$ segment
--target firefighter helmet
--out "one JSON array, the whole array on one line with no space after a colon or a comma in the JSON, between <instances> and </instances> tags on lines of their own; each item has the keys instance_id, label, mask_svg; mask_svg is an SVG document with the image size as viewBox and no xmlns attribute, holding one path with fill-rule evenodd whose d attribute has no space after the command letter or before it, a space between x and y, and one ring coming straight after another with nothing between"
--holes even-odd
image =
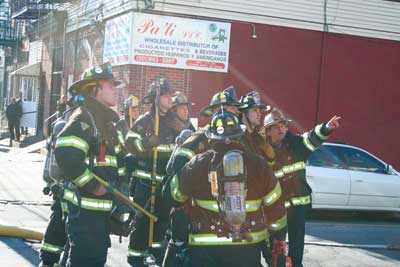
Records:
<instances>
[{"instance_id":1,"label":"firefighter helmet","mask_svg":"<svg viewBox=\"0 0 400 267\"><path fill-rule=\"evenodd\" d=\"M148 94L142 98L141 103L144 104L152 104L157 96L157 92L159 92L159 95L165 95L174 94L175 90L171 87L167 79L160 78L160 79L155 80L150 86L148 90Z\"/></svg>"},{"instance_id":2,"label":"firefighter helmet","mask_svg":"<svg viewBox=\"0 0 400 267\"><path fill-rule=\"evenodd\" d=\"M237 116L228 111L222 110L212 118L210 126L205 134L208 138L212 140L223 141L230 139L239 137L243 135L246 129L245 125L241 124Z\"/></svg>"},{"instance_id":3,"label":"firefighter helmet","mask_svg":"<svg viewBox=\"0 0 400 267\"><path fill-rule=\"evenodd\" d=\"M179 105L184 105L184 104L188 105L192 105L192 104L184 94L180 93L177 94L177 95L172 98L172 103L170 108L172 109L173 108Z\"/></svg>"},{"instance_id":4,"label":"firefighter helmet","mask_svg":"<svg viewBox=\"0 0 400 267\"><path fill-rule=\"evenodd\" d=\"M261 99L260 95L257 91L253 91L251 92L246 94L241 97L239 101L242 105L240 108L241 111L243 111L250 108L259 108L264 111L268 111L272 108L268 105L264 105L266 104L261 103Z\"/></svg>"},{"instance_id":5,"label":"firefighter helmet","mask_svg":"<svg viewBox=\"0 0 400 267\"><path fill-rule=\"evenodd\" d=\"M93 66L84 71L81 76L81 79L73 83L68 89L69 93L73 96L81 94L84 95L88 93L88 89L96 87L98 81L103 80L109 80L113 82L116 87L122 83L120 81L116 80L112 72L112 65L108 62L103 64Z\"/></svg>"},{"instance_id":6,"label":"firefighter helmet","mask_svg":"<svg viewBox=\"0 0 400 267\"><path fill-rule=\"evenodd\" d=\"M125 98L124 104L124 108L127 109L131 107L132 108L139 107L139 102L137 97L133 95L129 96L126 100Z\"/></svg>"},{"instance_id":7,"label":"firefighter helmet","mask_svg":"<svg viewBox=\"0 0 400 267\"><path fill-rule=\"evenodd\" d=\"M229 86L229 87L225 89L221 92L216 93L212 98L210 104L202 109L199 114L205 117L209 117L212 116L214 108L219 106L222 105L230 105L240 107L241 105L236 96L234 87L233 86Z\"/></svg>"},{"instance_id":8,"label":"firefighter helmet","mask_svg":"<svg viewBox=\"0 0 400 267\"><path fill-rule=\"evenodd\" d=\"M279 123L283 123L287 125L291 120L286 118L282 111L277 108L273 108L271 112L266 115L264 119L263 128L264 129L268 128L274 125Z\"/></svg>"}]
</instances>

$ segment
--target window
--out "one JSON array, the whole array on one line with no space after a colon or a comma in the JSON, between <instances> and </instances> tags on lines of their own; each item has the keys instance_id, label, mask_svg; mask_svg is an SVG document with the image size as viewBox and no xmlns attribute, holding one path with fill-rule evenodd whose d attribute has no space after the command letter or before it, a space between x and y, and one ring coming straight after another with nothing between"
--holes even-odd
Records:
<instances>
[{"instance_id":1,"label":"window","mask_svg":"<svg viewBox=\"0 0 400 267\"><path fill-rule=\"evenodd\" d=\"M310 156L308 160L308 164L312 166L320 167L337 168L341 168L341 163L339 158L335 149L335 148L336 147L323 145Z\"/></svg>"},{"instance_id":2,"label":"window","mask_svg":"<svg viewBox=\"0 0 400 267\"><path fill-rule=\"evenodd\" d=\"M343 156L344 161L346 162L347 166L350 170L359 171L373 172L378 173L386 173L385 170L385 166L384 164L368 154L360 150L352 148L345 147L341 147L339 148Z\"/></svg>"}]
</instances>

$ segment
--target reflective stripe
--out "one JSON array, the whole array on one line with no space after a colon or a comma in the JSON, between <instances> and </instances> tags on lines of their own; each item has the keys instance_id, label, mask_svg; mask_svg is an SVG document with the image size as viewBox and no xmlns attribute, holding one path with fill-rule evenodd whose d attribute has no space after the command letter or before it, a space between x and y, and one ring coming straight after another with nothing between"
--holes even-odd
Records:
<instances>
[{"instance_id":1,"label":"reflective stripe","mask_svg":"<svg viewBox=\"0 0 400 267\"><path fill-rule=\"evenodd\" d=\"M308 149L313 152L314 151L318 148L314 146L311 142L309 137L309 133L304 133L302 136L303 139L303 143L307 148Z\"/></svg>"},{"instance_id":2,"label":"reflective stripe","mask_svg":"<svg viewBox=\"0 0 400 267\"><path fill-rule=\"evenodd\" d=\"M145 251L142 251L138 250L128 249L128 256L139 257L143 257L148 255L149 254Z\"/></svg>"},{"instance_id":3,"label":"reflective stripe","mask_svg":"<svg viewBox=\"0 0 400 267\"><path fill-rule=\"evenodd\" d=\"M315 132L320 139L323 140L327 140L329 137L329 135L327 136L323 134L321 130L323 126L323 124L319 124L321 125L317 125L315 129Z\"/></svg>"},{"instance_id":4,"label":"reflective stripe","mask_svg":"<svg viewBox=\"0 0 400 267\"><path fill-rule=\"evenodd\" d=\"M179 148L176 153L176 156L181 156L185 157L190 160L191 159L195 156L195 154L192 150L185 148Z\"/></svg>"},{"instance_id":5,"label":"reflective stripe","mask_svg":"<svg viewBox=\"0 0 400 267\"><path fill-rule=\"evenodd\" d=\"M156 249L159 248L163 247L163 243L161 242L153 242L151 247Z\"/></svg>"},{"instance_id":6,"label":"reflective stripe","mask_svg":"<svg viewBox=\"0 0 400 267\"><path fill-rule=\"evenodd\" d=\"M195 246L210 245L234 245L253 244L258 243L262 241L267 239L269 236L268 230L266 229L265 229L258 232L251 232L249 233L253 240L249 241L248 242L245 238L240 242L234 242L233 243L232 238L224 237L219 237L215 234L189 234L189 245Z\"/></svg>"},{"instance_id":7,"label":"reflective stripe","mask_svg":"<svg viewBox=\"0 0 400 267\"><path fill-rule=\"evenodd\" d=\"M84 140L78 137L74 136L67 136L65 137L58 137L56 143L56 148L65 147L73 147L78 149L82 151L86 154L88 153L89 147L88 143Z\"/></svg>"},{"instance_id":8,"label":"reflective stripe","mask_svg":"<svg viewBox=\"0 0 400 267\"><path fill-rule=\"evenodd\" d=\"M70 201L71 203L84 209L90 210L103 211L111 211L113 205L113 201L111 200L96 199L92 198L83 197L82 196L80 205L77 197L75 193L74 192L67 189L65 189L63 198L66 200Z\"/></svg>"},{"instance_id":9,"label":"reflective stripe","mask_svg":"<svg viewBox=\"0 0 400 267\"><path fill-rule=\"evenodd\" d=\"M290 202L289 201L285 201L284 206L285 204L285 208L287 208L291 206Z\"/></svg>"},{"instance_id":10,"label":"reflective stripe","mask_svg":"<svg viewBox=\"0 0 400 267\"><path fill-rule=\"evenodd\" d=\"M134 177L138 177L137 178L150 180L152 179L151 175L152 177L151 173L141 170L134 170L136 171L132 172ZM163 179L163 177L158 175L156 175L156 180L157 182L161 182Z\"/></svg>"},{"instance_id":11,"label":"reflective stripe","mask_svg":"<svg viewBox=\"0 0 400 267\"><path fill-rule=\"evenodd\" d=\"M276 178L281 178L285 176L287 174L295 172L306 168L306 165L304 161L300 161L292 164L283 166L280 170L275 171L274 175L275 173Z\"/></svg>"},{"instance_id":12,"label":"reflective stripe","mask_svg":"<svg viewBox=\"0 0 400 267\"><path fill-rule=\"evenodd\" d=\"M124 167L122 167L118 169L118 174L119 176L123 176L126 175L126 168Z\"/></svg>"},{"instance_id":13,"label":"reflective stripe","mask_svg":"<svg viewBox=\"0 0 400 267\"><path fill-rule=\"evenodd\" d=\"M119 143L118 145L116 145L114 149L116 154L120 153L122 151L122 147Z\"/></svg>"},{"instance_id":14,"label":"reflective stripe","mask_svg":"<svg viewBox=\"0 0 400 267\"><path fill-rule=\"evenodd\" d=\"M172 179L171 178L170 187L171 195L175 201L180 202L184 202L189 198L181 192L179 188L179 178L176 176L178 175L174 175Z\"/></svg>"},{"instance_id":15,"label":"reflective stripe","mask_svg":"<svg viewBox=\"0 0 400 267\"><path fill-rule=\"evenodd\" d=\"M124 144L125 140L124 139L123 133L121 131L117 131L117 134L118 140L120 144Z\"/></svg>"},{"instance_id":16,"label":"reflective stripe","mask_svg":"<svg viewBox=\"0 0 400 267\"><path fill-rule=\"evenodd\" d=\"M311 198L309 194L308 196L292 198L290 198L290 202L295 206L304 205L310 204L311 202Z\"/></svg>"},{"instance_id":17,"label":"reflective stripe","mask_svg":"<svg viewBox=\"0 0 400 267\"><path fill-rule=\"evenodd\" d=\"M173 144L163 144L165 145L161 145L157 146L157 151L160 152L165 152L163 153L167 152L165 153L172 152L174 150L174 146L176 145Z\"/></svg>"},{"instance_id":18,"label":"reflective stripe","mask_svg":"<svg viewBox=\"0 0 400 267\"><path fill-rule=\"evenodd\" d=\"M277 182L275 187L274 188L269 194L264 197L263 204L266 206L270 206L278 200L282 193L282 191L279 182Z\"/></svg>"},{"instance_id":19,"label":"reflective stripe","mask_svg":"<svg viewBox=\"0 0 400 267\"><path fill-rule=\"evenodd\" d=\"M142 139L135 139L134 144L138 151L143 152L145 150L142 144Z\"/></svg>"},{"instance_id":20,"label":"reflective stripe","mask_svg":"<svg viewBox=\"0 0 400 267\"><path fill-rule=\"evenodd\" d=\"M74 179L74 183L80 187L82 187L88 183L92 178L93 180L93 173L87 168L86 168L83 174Z\"/></svg>"},{"instance_id":21,"label":"reflective stripe","mask_svg":"<svg viewBox=\"0 0 400 267\"><path fill-rule=\"evenodd\" d=\"M63 252L64 248L65 247L50 244L43 241L41 245L41 246L40 250L50 252L50 253L61 254Z\"/></svg>"},{"instance_id":22,"label":"reflective stripe","mask_svg":"<svg viewBox=\"0 0 400 267\"><path fill-rule=\"evenodd\" d=\"M195 205L197 205L202 208L213 212L219 212L218 205L217 201L213 200L201 200L195 199L193 203ZM245 202L246 208L246 212L254 212L258 210L260 208L262 201L263 200L259 199L257 200L246 200L246 204ZM220 206L221 210L224 210L224 205L222 205Z\"/></svg>"},{"instance_id":23,"label":"reflective stripe","mask_svg":"<svg viewBox=\"0 0 400 267\"><path fill-rule=\"evenodd\" d=\"M106 155L105 160L104 162L98 162L96 158L94 158L93 166L96 167L116 167L116 168L118 167L117 160L116 156L110 155ZM89 164L89 158L86 158L86 163Z\"/></svg>"},{"instance_id":24,"label":"reflective stripe","mask_svg":"<svg viewBox=\"0 0 400 267\"><path fill-rule=\"evenodd\" d=\"M287 218L286 213L285 215L276 221L270 224L269 227L270 230L277 231L283 229L285 226L286 228L287 222Z\"/></svg>"}]
</instances>

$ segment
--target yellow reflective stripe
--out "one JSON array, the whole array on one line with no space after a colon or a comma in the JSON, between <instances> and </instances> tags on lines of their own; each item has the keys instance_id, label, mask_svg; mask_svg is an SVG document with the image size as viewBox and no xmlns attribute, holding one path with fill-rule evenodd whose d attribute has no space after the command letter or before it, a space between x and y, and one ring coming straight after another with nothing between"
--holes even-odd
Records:
<instances>
[{"instance_id":1,"label":"yellow reflective stripe","mask_svg":"<svg viewBox=\"0 0 400 267\"><path fill-rule=\"evenodd\" d=\"M306 168L306 165L304 161L300 161L292 164L283 166L280 170L275 171L275 173L274 173L276 178L281 178L287 174L295 172Z\"/></svg>"},{"instance_id":2,"label":"yellow reflective stripe","mask_svg":"<svg viewBox=\"0 0 400 267\"><path fill-rule=\"evenodd\" d=\"M307 132L302 135L303 141L303 143L307 148L308 149L313 152L314 151L317 149L311 142L309 138L309 133Z\"/></svg>"},{"instance_id":3,"label":"yellow reflective stripe","mask_svg":"<svg viewBox=\"0 0 400 267\"><path fill-rule=\"evenodd\" d=\"M116 145L114 149L116 154L120 153L122 151L122 147L119 143L118 145Z\"/></svg>"},{"instance_id":4,"label":"yellow reflective stripe","mask_svg":"<svg viewBox=\"0 0 400 267\"><path fill-rule=\"evenodd\" d=\"M295 206L302 205L306 205L311 203L311 198L309 194L308 196L300 197L290 198L290 202Z\"/></svg>"},{"instance_id":5,"label":"yellow reflective stripe","mask_svg":"<svg viewBox=\"0 0 400 267\"><path fill-rule=\"evenodd\" d=\"M289 201L285 201L284 205L286 209L287 208L291 206L291 204Z\"/></svg>"},{"instance_id":6,"label":"yellow reflective stripe","mask_svg":"<svg viewBox=\"0 0 400 267\"><path fill-rule=\"evenodd\" d=\"M170 185L170 191L171 195L175 201L180 202L184 202L189 198L181 192L179 188L179 178L175 174L171 180Z\"/></svg>"},{"instance_id":7,"label":"yellow reflective stripe","mask_svg":"<svg viewBox=\"0 0 400 267\"><path fill-rule=\"evenodd\" d=\"M176 153L176 156L182 156L188 158L189 160L193 158L195 155L195 154L192 150L185 148L179 148Z\"/></svg>"},{"instance_id":8,"label":"yellow reflective stripe","mask_svg":"<svg viewBox=\"0 0 400 267\"><path fill-rule=\"evenodd\" d=\"M329 135L327 136L323 134L321 130L323 126L323 124L320 124L316 126L315 131L315 132L320 139L323 140L327 140L329 137Z\"/></svg>"},{"instance_id":9,"label":"yellow reflective stripe","mask_svg":"<svg viewBox=\"0 0 400 267\"><path fill-rule=\"evenodd\" d=\"M117 134L118 140L120 144L124 144L125 140L124 139L123 133L121 131L117 131Z\"/></svg>"},{"instance_id":10,"label":"yellow reflective stripe","mask_svg":"<svg viewBox=\"0 0 400 267\"><path fill-rule=\"evenodd\" d=\"M128 249L128 256L139 257L143 256L147 256L148 255L147 251L143 251L131 249Z\"/></svg>"},{"instance_id":11,"label":"yellow reflective stripe","mask_svg":"<svg viewBox=\"0 0 400 267\"><path fill-rule=\"evenodd\" d=\"M172 152L173 150L175 145L173 144L163 144L165 145L161 145L157 146L157 151L160 152Z\"/></svg>"},{"instance_id":12,"label":"yellow reflective stripe","mask_svg":"<svg viewBox=\"0 0 400 267\"><path fill-rule=\"evenodd\" d=\"M138 151L142 152L145 151L145 150L142 144L142 139L135 139L134 144Z\"/></svg>"},{"instance_id":13,"label":"yellow reflective stripe","mask_svg":"<svg viewBox=\"0 0 400 267\"><path fill-rule=\"evenodd\" d=\"M152 179L151 174L151 173L141 170L134 170L136 171L132 172L134 176L138 178L151 180ZM163 179L163 177L158 175L156 175L156 181L161 182Z\"/></svg>"},{"instance_id":14,"label":"yellow reflective stripe","mask_svg":"<svg viewBox=\"0 0 400 267\"><path fill-rule=\"evenodd\" d=\"M249 241L248 242L245 238L240 242L234 242L233 243L232 238L224 237L219 237L215 234L208 233L206 234L192 234L194 233L189 234L189 245L195 246L210 245L234 245L253 244L261 242L265 240L269 237L269 234L267 229L265 229L257 232L251 232L249 233L253 240Z\"/></svg>"},{"instance_id":15,"label":"yellow reflective stripe","mask_svg":"<svg viewBox=\"0 0 400 267\"><path fill-rule=\"evenodd\" d=\"M163 247L163 243L161 242L153 242L151 248L155 248L155 249Z\"/></svg>"},{"instance_id":16,"label":"yellow reflective stripe","mask_svg":"<svg viewBox=\"0 0 400 267\"><path fill-rule=\"evenodd\" d=\"M92 178L93 180L93 173L87 168L86 168L83 174L74 179L74 183L80 187L82 187L88 183Z\"/></svg>"},{"instance_id":17,"label":"yellow reflective stripe","mask_svg":"<svg viewBox=\"0 0 400 267\"><path fill-rule=\"evenodd\" d=\"M78 199L76 195L73 191L66 189L65 188L63 198L66 200L70 201L71 203L84 209L90 210L103 211L111 211L113 205L113 201L111 200L107 200L91 198L83 197L82 196L80 206L78 200Z\"/></svg>"},{"instance_id":18,"label":"yellow reflective stripe","mask_svg":"<svg viewBox=\"0 0 400 267\"><path fill-rule=\"evenodd\" d=\"M285 226L286 228L287 222L287 218L286 213L285 215L276 221L270 224L269 227L270 230L277 231L283 229Z\"/></svg>"},{"instance_id":19,"label":"yellow reflective stripe","mask_svg":"<svg viewBox=\"0 0 400 267\"><path fill-rule=\"evenodd\" d=\"M270 206L278 200L282 193L282 191L279 182L277 182L276 185L273 190L264 197L263 202L265 206Z\"/></svg>"},{"instance_id":20,"label":"yellow reflective stripe","mask_svg":"<svg viewBox=\"0 0 400 267\"><path fill-rule=\"evenodd\" d=\"M78 137L74 136L66 136L64 137L58 137L56 143L56 148L65 147L73 147L78 149L82 151L86 154L88 153L89 147L88 143L84 140Z\"/></svg>"},{"instance_id":21,"label":"yellow reflective stripe","mask_svg":"<svg viewBox=\"0 0 400 267\"><path fill-rule=\"evenodd\" d=\"M61 204L61 208L63 213L68 213L68 207L66 202L61 201L60 204Z\"/></svg>"},{"instance_id":22,"label":"yellow reflective stripe","mask_svg":"<svg viewBox=\"0 0 400 267\"><path fill-rule=\"evenodd\" d=\"M219 212L218 205L217 201L213 200L203 200L195 199L194 201L194 205L197 205L202 208L213 212ZM246 212L254 212L258 210L260 208L262 201L263 200L259 199L257 200L246 200L246 204L245 202L246 208ZM224 205L221 205L221 210L224 210Z\"/></svg>"},{"instance_id":23,"label":"yellow reflective stripe","mask_svg":"<svg viewBox=\"0 0 400 267\"><path fill-rule=\"evenodd\" d=\"M129 130L126 136L126 138L140 138L140 139L142 138L140 134L137 133L130 130Z\"/></svg>"},{"instance_id":24,"label":"yellow reflective stripe","mask_svg":"<svg viewBox=\"0 0 400 267\"><path fill-rule=\"evenodd\" d=\"M124 167L122 167L118 169L118 175L120 176L124 176L126 173L126 168Z\"/></svg>"},{"instance_id":25,"label":"yellow reflective stripe","mask_svg":"<svg viewBox=\"0 0 400 267\"><path fill-rule=\"evenodd\" d=\"M81 208L87 209L87 210L106 211L111 211L113 205L113 201L111 200L107 200L97 199L82 197L81 202Z\"/></svg>"},{"instance_id":26,"label":"yellow reflective stripe","mask_svg":"<svg viewBox=\"0 0 400 267\"><path fill-rule=\"evenodd\" d=\"M43 241L41 245L41 246L40 250L50 252L50 253L61 254L64 249L64 247L51 244L47 243Z\"/></svg>"}]
</instances>

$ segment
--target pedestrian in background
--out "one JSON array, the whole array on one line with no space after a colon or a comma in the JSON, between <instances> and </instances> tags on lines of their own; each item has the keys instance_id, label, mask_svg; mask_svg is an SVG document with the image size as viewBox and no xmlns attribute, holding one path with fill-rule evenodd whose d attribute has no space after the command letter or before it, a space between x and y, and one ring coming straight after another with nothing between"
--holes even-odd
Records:
<instances>
[{"instance_id":1,"label":"pedestrian in background","mask_svg":"<svg viewBox=\"0 0 400 267\"><path fill-rule=\"evenodd\" d=\"M15 98L12 98L12 100L11 104L7 106L6 112L6 116L8 121L8 126L10 134L10 146L12 145L12 141L14 140L19 141L20 139L20 128L19 130L20 123L20 119L22 115L22 108L20 104L18 104Z\"/></svg>"},{"instance_id":2,"label":"pedestrian in background","mask_svg":"<svg viewBox=\"0 0 400 267\"><path fill-rule=\"evenodd\" d=\"M67 95L62 95L62 96L57 102L57 113L58 111L57 117L61 117L63 114L68 108L68 100Z\"/></svg>"}]
</instances>

